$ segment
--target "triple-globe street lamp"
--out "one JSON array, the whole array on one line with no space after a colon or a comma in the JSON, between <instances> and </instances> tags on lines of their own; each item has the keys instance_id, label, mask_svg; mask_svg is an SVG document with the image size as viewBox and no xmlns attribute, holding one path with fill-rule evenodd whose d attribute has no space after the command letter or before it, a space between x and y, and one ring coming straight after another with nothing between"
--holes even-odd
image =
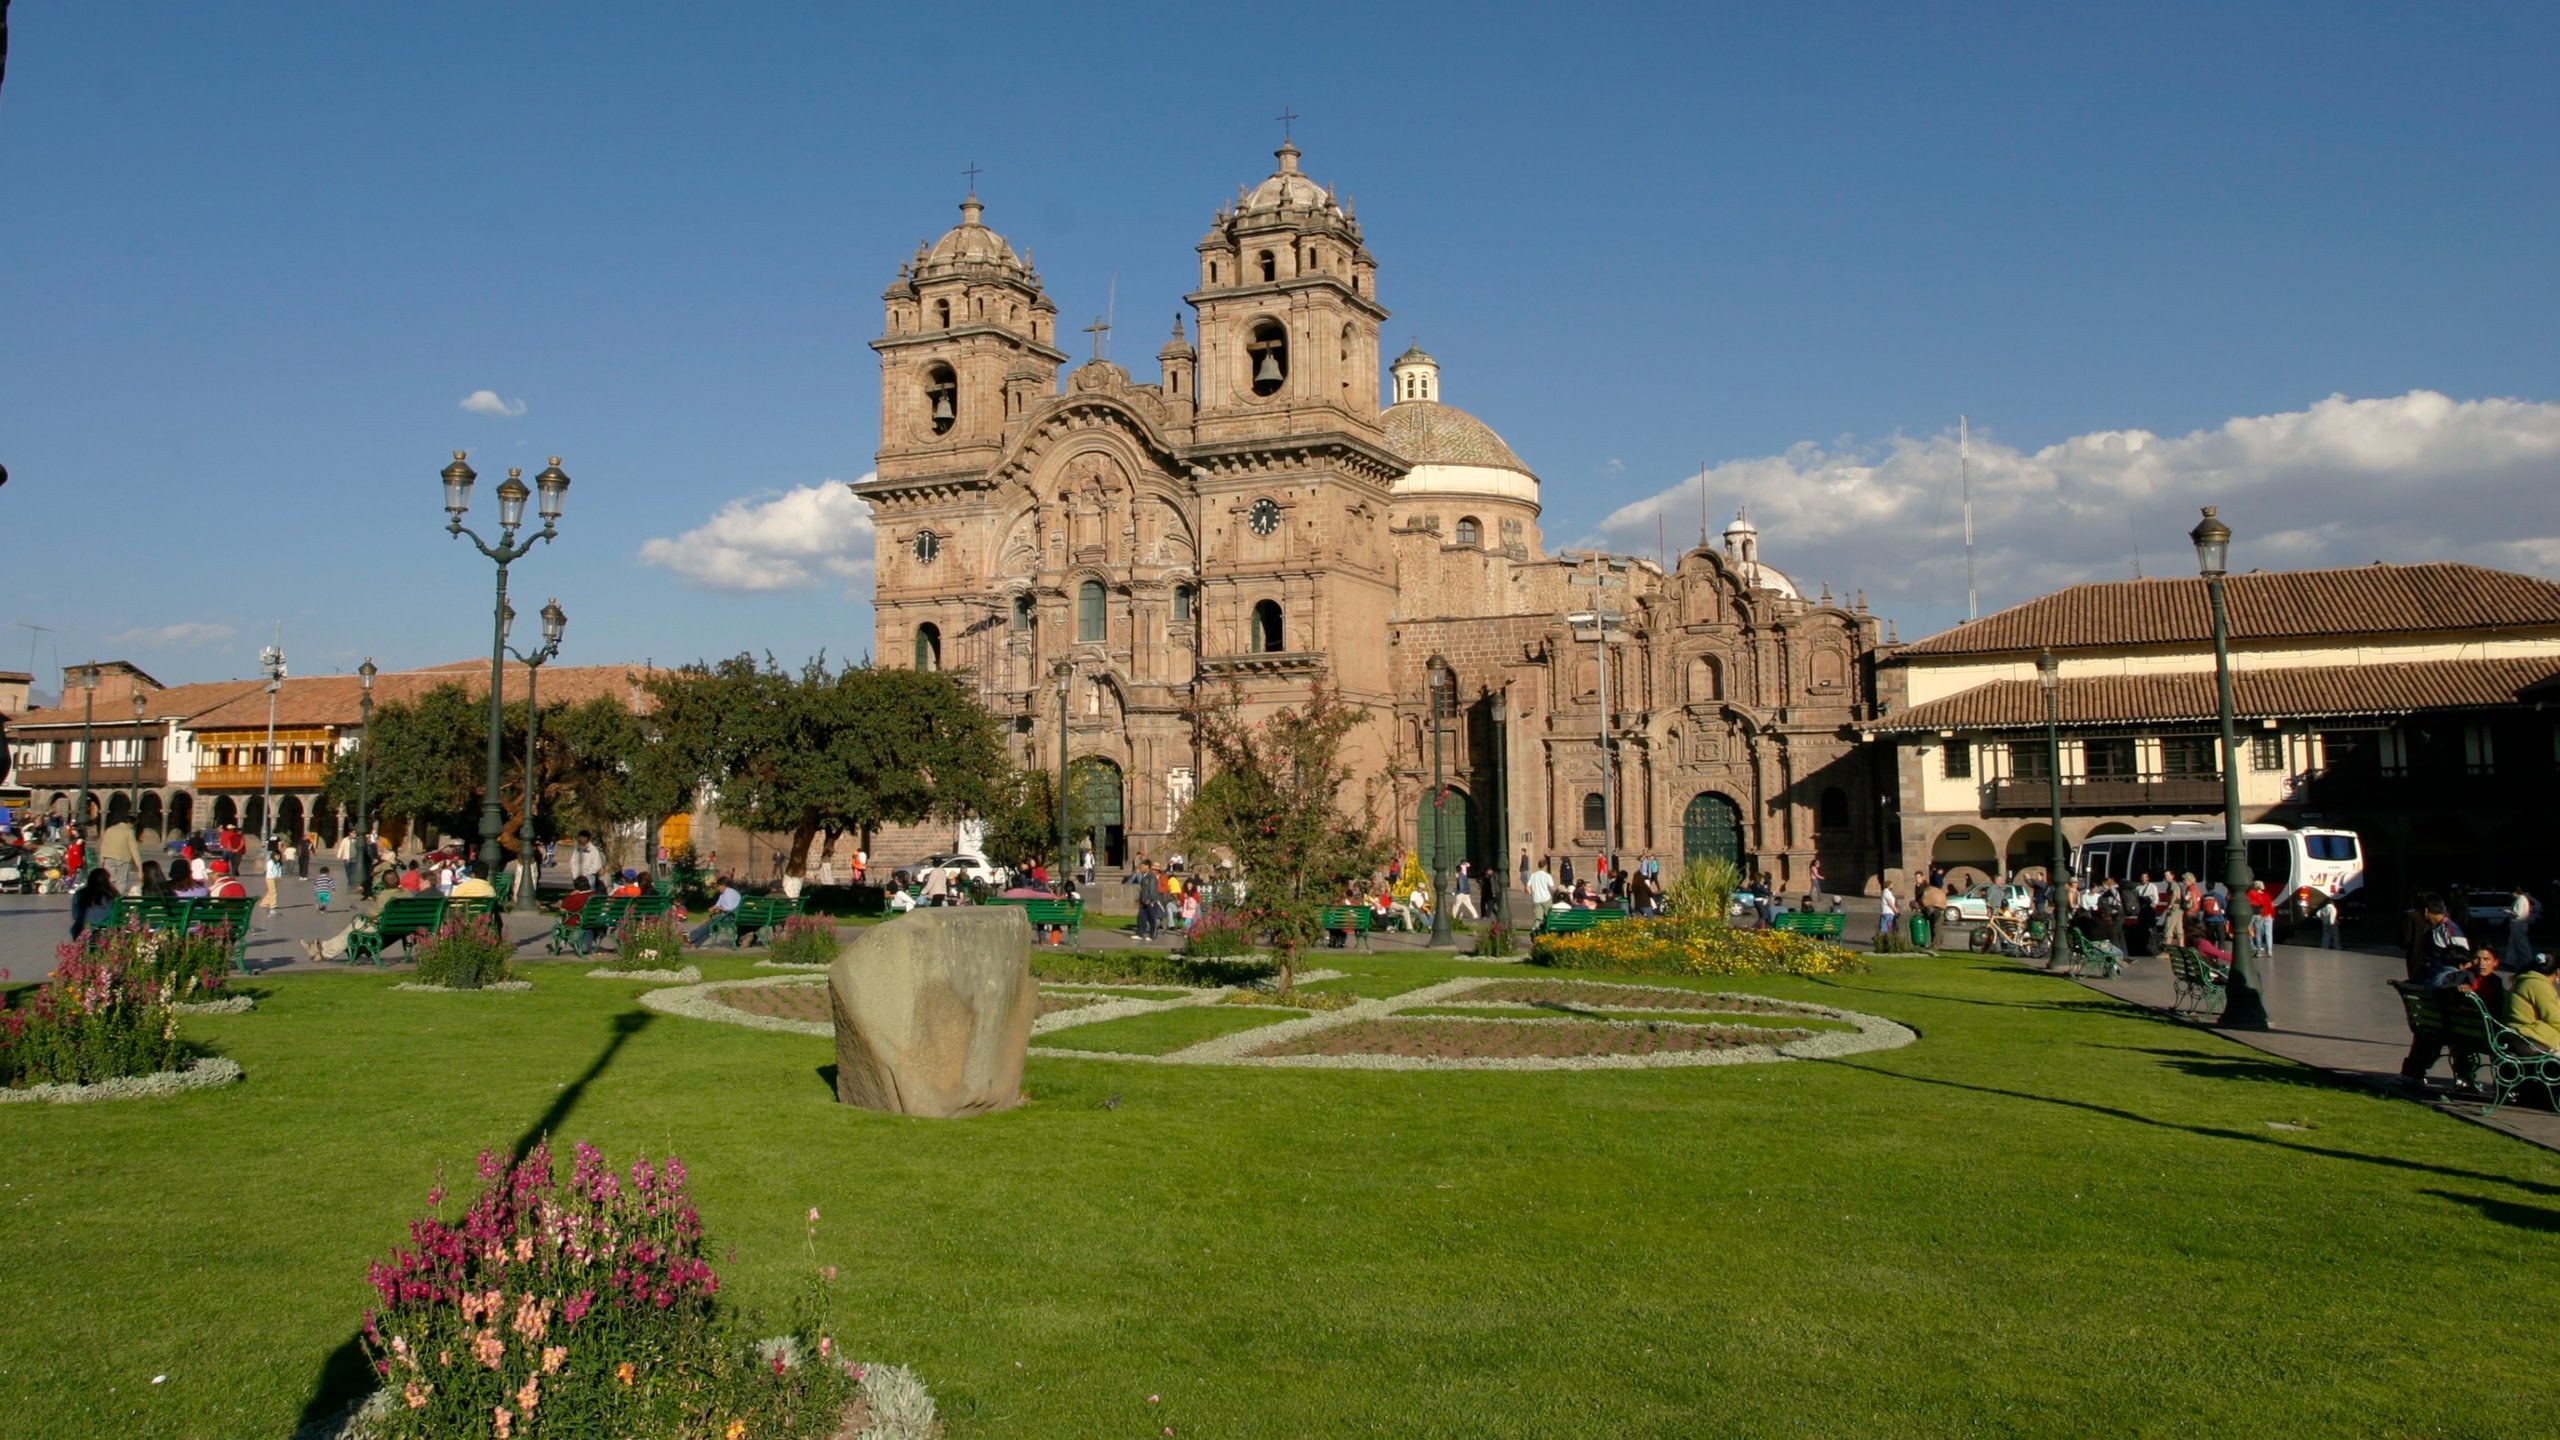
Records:
<instances>
[{"instance_id":1,"label":"triple-globe street lamp","mask_svg":"<svg viewBox=\"0 0 2560 1440\"><path fill-rule=\"evenodd\" d=\"M456 450L452 463L441 472L449 534L470 539L478 550L496 564L496 597L493 606L493 629L480 861L483 877L495 878L502 862L501 744L508 571L512 562L531 552L536 543L553 540L570 481L554 455L529 490L516 467L498 487L500 539L494 547L463 523L476 473L467 465L466 452ZM542 529L519 542L516 535L524 519L525 503L538 492Z\"/></svg>"},{"instance_id":2,"label":"triple-globe street lamp","mask_svg":"<svg viewBox=\"0 0 2560 1440\"><path fill-rule=\"evenodd\" d=\"M539 883L540 861L534 829L538 808L536 753L538 710L536 688L540 666L557 655L565 629L566 615L553 597L540 613L544 643L529 654L506 650L528 669L527 755L525 761L525 807L521 851L524 858L524 878L514 907L523 911L536 908L535 891ZM510 630L515 612L510 604L503 613L502 635Z\"/></svg>"},{"instance_id":3,"label":"triple-globe street lamp","mask_svg":"<svg viewBox=\"0 0 2560 1440\"><path fill-rule=\"evenodd\" d=\"M2229 625L2224 585L2232 530L2218 518L2217 507L2205 506L2202 519L2190 535L2211 599L2221 737L2226 841L2225 881L2230 897L2225 907L2226 922L2232 941L2232 961L2226 988L2226 1006L2217 1023L2235 1029L2266 1030L2269 1022L2261 991L2257 959L2248 923L2239 912L2253 878L2246 854L2244 819L2240 801L2234 687L2229 648Z\"/></svg>"}]
</instances>

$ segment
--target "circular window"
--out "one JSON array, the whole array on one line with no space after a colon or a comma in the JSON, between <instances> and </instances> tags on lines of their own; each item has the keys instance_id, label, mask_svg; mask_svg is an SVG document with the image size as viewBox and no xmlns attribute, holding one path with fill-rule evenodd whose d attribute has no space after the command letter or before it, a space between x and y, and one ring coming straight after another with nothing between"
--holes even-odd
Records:
<instances>
[{"instance_id":1,"label":"circular window","mask_svg":"<svg viewBox=\"0 0 2560 1440\"><path fill-rule=\"evenodd\" d=\"M926 530L917 532L913 540L913 554L918 564L930 564L937 558L940 546L939 537L933 532Z\"/></svg>"}]
</instances>

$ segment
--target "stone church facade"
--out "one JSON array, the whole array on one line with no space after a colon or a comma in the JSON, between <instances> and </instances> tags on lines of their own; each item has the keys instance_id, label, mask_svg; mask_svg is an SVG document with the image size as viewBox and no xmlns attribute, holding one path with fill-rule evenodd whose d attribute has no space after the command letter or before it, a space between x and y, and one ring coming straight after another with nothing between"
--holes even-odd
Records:
<instances>
[{"instance_id":1,"label":"stone church facade","mask_svg":"<svg viewBox=\"0 0 2560 1440\"><path fill-rule=\"evenodd\" d=\"M1628 860L1721 853L1800 887L1818 857L1831 888L1873 888L1889 785L1855 727L1871 717L1879 623L1859 605L1807 599L1758 557L1756 531L1739 514L1721 550L1701 544L1670 568L1630 557L1549 557L1540 530L1540 481L1487 425L1441 400L1438 362L1413 348L1381 374L1379 271L1352 210L1304 174L1286 143L1270 176L1221 207L1197 249L1199 278L1147 384L1100 357L1069 368L1037 270L965 200L961 223L903 264L883 299L881 445L874 477L856 487L876 516L875 652L881 663L955 671L1014 731L1021 761L1056 770L1063 746L1104 866L1166 851L1167 834L1202 775L1187 708L1232 687L1250 716L1302 701L1320 679L1370 715L1346 749L1408 847L1515 868L1519 855L1571 857L1582 875L1605 844ZM1601 641L1567 617L1595 607L1619 614L1607 655L1608 784L1604 785ZM896 864L949 845L947 830L880 835L874 854ZM1446 695L1435 770L1431 693Z\"/></svg>"}]
</instances>

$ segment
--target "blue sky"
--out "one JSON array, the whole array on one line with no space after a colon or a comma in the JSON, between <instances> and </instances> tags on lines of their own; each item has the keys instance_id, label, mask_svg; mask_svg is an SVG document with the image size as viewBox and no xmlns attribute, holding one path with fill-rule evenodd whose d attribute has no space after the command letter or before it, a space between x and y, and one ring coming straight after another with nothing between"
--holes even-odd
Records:
<instances>
[{"instance_id":1,"label":"blue sky","mask_svg":"<svg viewBox=\"0 0 2560 1440\"><path fill-rule=\"evenodd\" d=\"M1695 535L1700 465L1719 520L1747 496L1776 564L1869 595L1911 637L1964 613L1950 484L1956 414L1973 416L1985 609L2069 580L2182 569L2195 500L2221 498L2254 565L2459 557L2560 575L2560 281L2557 277L2560 11L2548 6L1074 7L20 3L0 110L0 527L0 622L50 624L35 664L122 654L171 682L246 673L279 622L298 673L453 660L484 648L490 566L441 532L434 473L459 446L491 482L558 452L575 480L562 537L520 567L518 594L557 595L572 617L565 661L868 651L862 528L812 487L865 474L876 442L878 296L917 241L949 226L973 160L990 223L1033 252L1070 331L1117 298L1118 354L1146 379L1218 200L1268 172L1285 105L1311 173L1358 201L1397 349L1415 335L1443 361L1445 397L1492 422L1544 478L1550 543L1603 539L1640 553ZM31 631L4 629L0 667L24 665ZM520 415L461 409L484 388Z\"/></svg>"}]
</instances>

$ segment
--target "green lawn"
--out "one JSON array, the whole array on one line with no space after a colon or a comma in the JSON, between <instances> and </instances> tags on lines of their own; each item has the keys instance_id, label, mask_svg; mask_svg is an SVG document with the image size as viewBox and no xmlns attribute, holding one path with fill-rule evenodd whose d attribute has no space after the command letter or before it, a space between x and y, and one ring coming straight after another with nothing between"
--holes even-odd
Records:
<instances>
[{"instance_id":1,"label":"green lawn","mask_svg":"<svg viewBox=\"0 0 2560 1440\"><path fill-rule=\"evenodd\" d=\"M640 984L582 979L584 964L532 965L530 994L394 994L391 975L297 976L264 984L258 1012L186 1022L249 1070L243 1086L166 1100L0 1113L0 1433L68 1437L277 1437L344 1383L369 1260L394 1242L438 1175L466 1187L475 1150L541 1131L685 1158L731 1298L778 1308L794 1279L806 1209L822 1208L821 1258L844 1266L842 1332L855 1354L912 1363L936 1391L953 1436L1490 1436L1909 1435L2518 1436L2550 1433L2560 1385L2532 1317L2550 1314L2560 1157L2413 1106L2314 1083L2299 1069L2107 1002L2065 981L1967 957L1907 957L1837 981L1698 982L1869 1011L1915 1027L1918 1045L1841 1061L1640 1071L1419 1073L1205 1068L1065 1057L1032 1060L1027 1106L963 1122L891 1119L832 1102L829 1040L664 1017L635 1006ZM1333 952L1321 962L1394 987L1520 968ZM697 956L714 979L756 975L746 957Z\"/></svg>"}]
</instances>

